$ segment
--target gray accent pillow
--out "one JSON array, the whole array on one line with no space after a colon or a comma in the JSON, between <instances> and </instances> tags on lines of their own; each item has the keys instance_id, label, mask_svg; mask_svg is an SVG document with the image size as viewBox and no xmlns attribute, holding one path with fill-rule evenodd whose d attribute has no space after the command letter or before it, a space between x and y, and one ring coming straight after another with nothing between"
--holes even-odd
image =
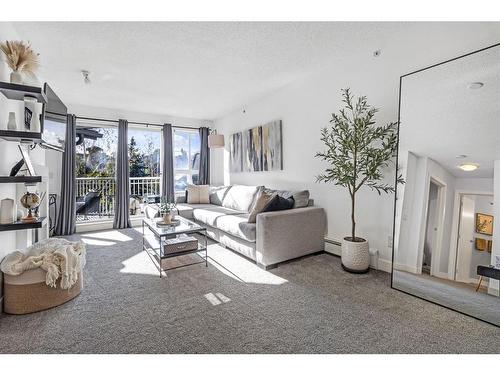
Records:
<instances>
[{"instance_id":1,"label":"gray accent pillow","mask_svg":"<svg viewBox=\"0 0 500 375\"><path fill-rule=\"evenodd\" d=\"M294 198L294 204L293 208L297 208L306 207L309 205L309 201L310 193L308 190L303 190L301 191L296 191L292 193L292 197Z\"/></svg>"},{"instance_id":2,"label":"gray accent pillow","mask_svg":"<svg viewBox=\"0 0 500 375\"><path fill-rule=\"evenodd\" d=\"M227 192L230 187L231 186L210 186L209 191L209 195L210 203L215 205L222 206L222 203Z\"/></svg>"}]
</instances>

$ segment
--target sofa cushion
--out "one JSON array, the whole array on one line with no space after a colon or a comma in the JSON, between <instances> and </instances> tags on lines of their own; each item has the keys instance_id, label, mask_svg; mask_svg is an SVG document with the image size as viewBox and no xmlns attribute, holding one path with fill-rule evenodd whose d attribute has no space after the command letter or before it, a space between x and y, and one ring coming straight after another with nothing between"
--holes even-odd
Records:
<instances>
[{"instance_id":1,"label":"sofa cushion","mask_svg":"<svg viewBox=\"0 0 500 375\"><path fill-rule=\"evenodd\" d=\"M193 215L194 219L203 223L210 226L217 227L217 222L221 217L241 214L243 212L223 207L211 205L207 207L203 207L197 208L196 206L193 210Z\"/></svg>"},{"instance_id":2,"label":"sofa cushion","mask_svg":"<svg viewBox=\"0 0 500 375\"><path fill-rule=\"evenodd\" d=\"M254 201L250 210L248 221L250 223L255 223L257 214L266 211L267 208L277 196L277 192L273 192L269 190L263 189L258 192L257 196Z\"/></svg>"},{"instance_id":3,"label":"sofa cushion","mask_svg":"<svg viewBox=\"0 0 500 375\"><path fill-rule=\"evenodd\" d=\"M279 195L276 195L273 200L272 200L268 206L266 206L263 212L269 212L285 210L292 209L294 206L294 200L293 196L288 198L285 198Z\"/></svg>"},{"instance_id":4,"label":"sofa cushion","mask_svg":"<svg viewBox=\"0 0 500 375\"><path fill-rule=\"evenodd\" d=\"M209 197L209 185L193 185L189 184L186 191L187 195L187 204L210 204Z\"/></svg>"},{"instance_id":5,"label":"sofa cushion","mask_svg":"<svg viewBox=\"0 0 500 375\"><path fill-rule=\"evenodd\" d=\"M222 203L225 196L230 186L210 186L209 191L209 195L210 203L215 205L222 206Z\"/></svg>"},{"instance_id":6,"label":"sofa cushion","mask_svg":"<svg viewBox=\"0 0 500 375\"><path fill-rule=\"evenodd\" d=\"M239 214L237 215L226 215L218 218L216 222L216 228L224 232L250 242L256 242L256 223L248 223L248 214Z\"/></svg>"},{"instance_id":7,"label":"sofa cushion","mask_svg":"<svg viewBox=\"0 0 500 375\"><path fill-rule=\"evenodd\" d=\"M222 202L222 206L228 208L248 213L256 195L259 190L263 188L263 186L253 186L235 185L231 185L228 190Z\"/></svg>"},{"instance_id":8,"label":"sofa cushion","mask_svg":"<svg viewBox=\"0 0 500 375\"><path fill-rule=\"evenodd\" d=\"M213 205L209 204L188 204L182 203L184 204L177 204L177 206L178 214L183 217L187 219L194 219L193 213L194 209L199 208L197 209L213 207Z\"/></svg>"},{"instance_id":9,"label":"sofa cushion","mask_svg":"<svg viewBox=\"0 0 500 375\"><path fill-rule=\"evenodd\" d=\"M296 191L276 190L279 196L283 198L288 199L293 198L294 202L292 209L293 208L298 208L305 207L309 206L309 200L310 192L307 190Z\"/></svg>"}]
</instances>

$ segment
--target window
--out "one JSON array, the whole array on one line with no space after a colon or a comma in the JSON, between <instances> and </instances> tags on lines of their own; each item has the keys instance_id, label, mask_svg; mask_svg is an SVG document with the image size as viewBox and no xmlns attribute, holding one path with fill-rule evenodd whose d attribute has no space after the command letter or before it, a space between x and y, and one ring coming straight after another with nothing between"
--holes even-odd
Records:
<instances>
[{"instance_id":1,"label":"window","mask_svg":"<svg viewBox=\"0 0 500 375\"><path fill-rule=\"evenodd\" d=\"M130 195L140 202L147 196L160 194L160 153L161 133L158 128L137 127L131 128L129 126L128 135L129 174L130 185Z\"/></svg>"},{"instance_id":2,"label":"window","mask_svg":"<svg viewBox=\"0 0 500 375\"><path fill-rule=\"evenodd\" d=\"M100 124L79 122L76 128L76 190L77 200L76 205L77 221L90 220L105 219L114 215L115 174L116 166L116 147L118 140L118 132L116 127L107 127Z\"/></svg>"},{"instance_id":3,"label":"window","mask_svg":"<svg viewBox=\"0 0 500 375\"><path fill-rule=\"evenodd\" d=\"M200 158L200 140L199 133L195 131L176 129L174 133L173 147L174 151L174 173L175 177L174 184L174 189L177 194L185 191L188 184L197 184L198 180L198 174Z\"/></svg>"}]
</instances>

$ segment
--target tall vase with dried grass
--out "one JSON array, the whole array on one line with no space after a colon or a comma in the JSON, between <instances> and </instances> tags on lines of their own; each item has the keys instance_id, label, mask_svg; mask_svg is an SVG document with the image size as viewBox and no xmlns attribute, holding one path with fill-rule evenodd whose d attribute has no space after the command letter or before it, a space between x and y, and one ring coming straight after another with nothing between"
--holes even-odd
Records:
<instances>
[{"instance_id":1,"label":"tall vase with dried grass","mask_svg":"<svg viewBox=\"0 0 500 375\"><path fill-rule=\"evenodd\" d=\"M0 43L0 49L5 56L6 63L12 71L10 78L11 83L15 83L19 84L23 83L23 74L33 77L35 77L35 73L39 66L38 54L31 48L31 44L29 42L19 41L7 41L3 43Z\"/></svg>"}]
</instances>

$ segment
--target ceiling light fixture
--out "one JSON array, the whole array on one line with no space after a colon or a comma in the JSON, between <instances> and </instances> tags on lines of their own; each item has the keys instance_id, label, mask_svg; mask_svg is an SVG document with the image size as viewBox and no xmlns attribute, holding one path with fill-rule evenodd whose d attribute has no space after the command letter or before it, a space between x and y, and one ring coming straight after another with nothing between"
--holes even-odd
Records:
<instances>
[{"instance_id":1,"label":"ceiling light fixture","mask_svg":"<svg viewBox=\"0 0 500 375\"><path fill-rule=\"evenodd\" d=\"M461 164L457 167L464 171L469 172L477 170L479 167L479 165L478 164L470 163L463 163L465 164Z\"/></svg>"},{"instance_id":2,"label":"ceiling light fixture","mask_svg":"<svg viewBox=\"0 0 500 375\"><path fill-rule=\"evenodd\" d=\"M376 50L373 52L373 56L375 57L379 57L381 54L381 50L379 49L380 50Z\"/></svg>"},{"instance_id":3,"label":"ceiling light fixture","mask_svg":"<svg viewBox=\"0 0 500 375\"><path fill-rule=\"evenodd\" d=\"M83 74L84 83L86 84L90 84L91 82L90 78L89 77L90 72L86 70L81 70L82 76Z\"/></svg>"},{"instance_id":4,"label":"ceiling light fixture","mask_svg":"<svg viewBox=\"0 0 500 375\"><path fill-rule=\"evenodd\" d=\"M483 87L484 85L484 83L480 82L473 82L468 84L468 88L472 90L477 89L479 89Z\"/></svg>"}]
</instances>

